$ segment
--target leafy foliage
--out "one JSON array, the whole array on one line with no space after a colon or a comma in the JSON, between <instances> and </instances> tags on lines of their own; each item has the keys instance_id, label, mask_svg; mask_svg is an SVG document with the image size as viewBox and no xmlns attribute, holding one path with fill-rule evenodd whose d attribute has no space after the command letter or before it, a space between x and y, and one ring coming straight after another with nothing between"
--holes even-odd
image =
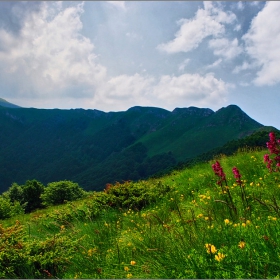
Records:
<instances>
[{"instance_id":1,"label":"leafy foliage","mask_svg":"<svg viewBox=\"0 0 280 280\"><path fill-rule=\"evenodd\" d=\"M41 195L44 191L44 187L42 183L41 183L36 180L27 180L25 184L20 186L16 183L13 183L12 185L4 195L11 201L11 203L19 202L25 210L26 213L29 213L34 210L42 207L42 202Z\"/></svg>"},{"instance_id":2,"label":"leafy foliage","mask_svg":"<svg viewBox=\"0 0 280 280\"><path fill-rule=\"evenodd\" d=\"M50 205L56 205L64 203L67 201L71 201L76 200L85 196L85 193L82 188L80 188L78 184L70 181L61 181L57 182L53 182L48 184L41 196L42 202L43 200L43 205L49 206Z\"/></svg>"}]
</instances>

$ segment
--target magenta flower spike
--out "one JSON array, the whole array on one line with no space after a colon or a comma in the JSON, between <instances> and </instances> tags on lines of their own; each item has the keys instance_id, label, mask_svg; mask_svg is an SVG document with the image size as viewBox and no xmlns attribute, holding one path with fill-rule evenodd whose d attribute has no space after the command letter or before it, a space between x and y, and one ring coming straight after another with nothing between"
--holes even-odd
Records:
<instances>
[{"instance_id":1,"label":"magenta flower spike","mask_svg":"<svg viewBox=\"0 0 280 280\"><path fill-rule=\"evenodd\" d=\"M238 169L235 167L234 166L232 170L233 172L234 176L237 180L235 181L240 184L241 182L240 178L241 180L241 176Z\"/></svg>"}]
</instances>

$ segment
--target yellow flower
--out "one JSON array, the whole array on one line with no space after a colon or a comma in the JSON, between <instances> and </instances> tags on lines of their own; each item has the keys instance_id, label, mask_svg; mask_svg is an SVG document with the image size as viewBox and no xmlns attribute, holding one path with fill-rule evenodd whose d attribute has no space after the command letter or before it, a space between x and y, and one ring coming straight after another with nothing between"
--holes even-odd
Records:
<instances>
[{"instance_id":1,"label":"yellow flower","mask_svg":"<svg viewBox=\"0 0 280 280\"><path fill-rule=\"evenodd\" d=\"M254 183L252 182L251 181L250 186L253 186Z\"/></svg>"},{"instance_id":2,"label":"yellow flower","mask_svg":"<svg viewBox=\"0 0 280 280\"><path fill-rule=\"evenodd\" d=\"M230 223L229 219L225 219L224 221L226 225Z\"/></svg>"},{"instance_id":3,"label":"yellow flower","mask_svg":"<svg viewBox=\"0 0 280 280\"><path fill-rule=\"evenodd\" d=\"M131 265L135 265L136 263L136 261L131 261L130 263Z\"/></svg>"},{"instance_id":4,"label":"yellow flower","mask_svg":"<svg viewBox=\"0 0 280 280\"><path fill-rule=\"evenodd\" d=\"M200 214L196 217L199 218L203 217L203 214Z\"/></svg>"},{"instance_id":5,"label":"yellow flower","mask_svg":"<svg viewBox=\"0 0 280 280\"><path fill-rule=\"evenodd\" d=\"M206 249L208 254L214 254L218 251L217 250L214 245L210 244L205 244Z\"/></svg>"},{"instance_id":6,"label":"yellow flower","mask_svg":"<svg viewBox=\"0 0 280 280\"><path fill-rule=\"evenodd\" d=\"M92 248L94 249L89 249L88 252L88 256L91 256L98 251L97 248Z\"/></svg>"},{"instance_id":7,"label":"yellow flower","mask_svg":"<svg viewBox=\"0 0 280 280\"><path fill-rule=\"evenodd\" d=\"M242 226L245 227L246 227L246 223L242 223Z\"/></svg>"},{"instance_id":8,"label":"yellow flower","mask_svg":"<svg viewBox=\"0 0 280 280\"><path fill-rule=\"evenodd\" d=\"M238 245L239 248L243 249L245 247L246 243L244 241L240 241Z\"/></svg>"},{"instance_id":9,"label":"yellow flower","mask_svg":"<svg viewBox=\"0 0 280 280\"><path fill-rule=\"evenodd\" d=\"M206 222L208 219L209 221L209 217L205 217Z\"/></svg>"},{"instance_id":10,"label":"yellow flower","mask_svg":"<svg viewBox=\"0 0 280 280\"><path fill-rule=\"evenodd\" d=\"M65 226L63 225L61 225L60 228L62 231L65 230Z\"/></svg>"},{"instance_id":11,"label":"yellow flower","mask_svg":"<svg viewBox=\"0 0 280 280\"><path fill-rule=\"evenodd\" d=\"M124 269L126 272L129 271L129 267L125 266Z\"/></svg>"},{"instance_id":12,"label":"yellow flower","mask_svg":"<svg viewBox=\"0 0 280 280\"><path fill-rule=\"evenodd\" d=\"M131 278L132 276L132 274L130 272L128 275L127 273L127 278Z\"/></svg>"},{"instance_id":13,"label":"yellow flower","mask_svg":"<svg viewBox=\"0 0 280 280\"><path fill-rule=\"evenodd\" d=\"M219 262L225 258L225 255L219 252L216 256L215 254L215 259Z\"/></svg>"},{"instance_id":14,"label":"yellow flower","mask_svg":"<svg viewBox=\"0 0 280 280\"><path fill-rule=\"evenodd\" d=\"M250 220L247 220L246 223L248 225L251 223Z\"/></svg>"}]
</instances>

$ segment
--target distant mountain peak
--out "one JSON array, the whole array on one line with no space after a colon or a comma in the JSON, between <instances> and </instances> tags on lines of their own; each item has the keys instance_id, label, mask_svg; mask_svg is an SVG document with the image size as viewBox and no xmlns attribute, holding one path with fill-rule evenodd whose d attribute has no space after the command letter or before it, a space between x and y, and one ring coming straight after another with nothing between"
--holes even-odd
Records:
<instances>
[{"instance_id":1,"label":"distant mountain peak","mask_svg":"<svg viewBox=\"0 0 280 280\"><path fill-rule=\"evenodd\" d=\"M191 107L185 108L175 108L172 112L172 114L185 114L192 115L207 116L211 115L215 112L214 111L208 108L200 108L192 106Z\"/></svg>"},{"instance_id":2,"label":"distant mountain peak","mask_svg":"<svg viewBox=\"0 0 280 280\"><path fill-rule=\"evenodd\" d=\"M20 108L20 106L13 104L9 102L4 99L0 98L0 106L4 107L13 108Z\"/></svg>"}]
</instances>

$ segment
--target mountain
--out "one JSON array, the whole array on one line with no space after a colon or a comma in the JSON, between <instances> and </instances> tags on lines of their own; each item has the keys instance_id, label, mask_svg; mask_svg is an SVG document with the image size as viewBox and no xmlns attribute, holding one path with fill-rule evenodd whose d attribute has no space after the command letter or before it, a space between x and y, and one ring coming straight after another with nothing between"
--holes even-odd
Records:
<instances>
[{"instance_id":1,"label":"mountain","mask_svg":"<svg viewBox=\"0 0 280 280\"><path fill-rule=\"evenodd\" d=\"M29 179L36 179L45 184L49 182L67 179L77 182L84 188L88 190L103 190L106 183L113 183L117 181L142 179L174 166L180 162L184 162L225 144L229 141L243 138L264 127L264 126L252 119L236 105L231 105L215 112L209 109L192 107L186 108L176 108L171 112L161 108L136 106L122 112L111 112L107 113L97 110L71 109L71 110L0 107L0 192L8 189L13 181L22 184Z\"/></svg>"},{"instance_id":2,"label":"mountain","mask_svg":"<svg viewBox=\"0 0 280 280\"><path fill-rule=\"evenodd\" d=\"M19 108L21 107L14 104L10 103L4 99L0 98L0 106L4 107L13 108Z\"/></svg>"}]
</instances>

